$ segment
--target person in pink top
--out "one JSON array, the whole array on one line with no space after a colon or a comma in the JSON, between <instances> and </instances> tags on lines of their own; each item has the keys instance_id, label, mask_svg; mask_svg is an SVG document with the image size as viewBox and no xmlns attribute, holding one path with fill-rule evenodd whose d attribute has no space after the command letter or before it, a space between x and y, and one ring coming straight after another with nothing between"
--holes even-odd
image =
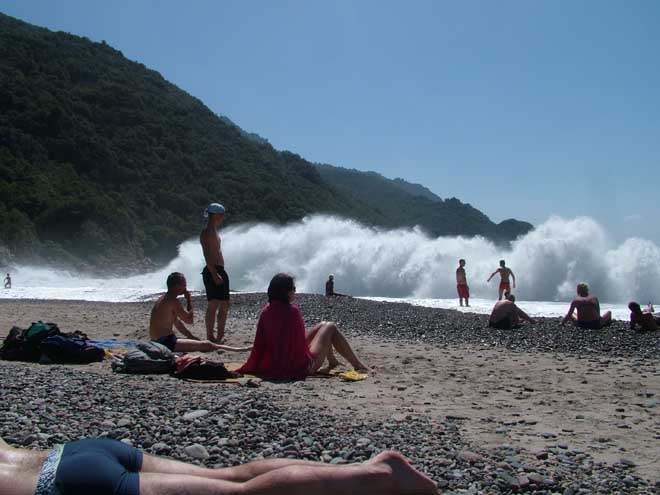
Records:
<instances>
[{"instance_id":1,"label":"person in pink top","mask_svg":"<svg viewBox=\"0 0 660 495\"><path fill-rule=\"evenodd\" d=\"M351 364L355 370L364 371L368 368L357 358L347 341L333 322L321 322L307 331L300 311L294 303L296 290L293 277L287 274L281 273L274 276L268 287L268 302L260 314L253 347L247 362L236 371L240 373L260 375L268 379L278 380L301 379L318 371L327 358L328 362L327 371L340 364L333 353L333 348Z\"/></svg>"}]
</instances>

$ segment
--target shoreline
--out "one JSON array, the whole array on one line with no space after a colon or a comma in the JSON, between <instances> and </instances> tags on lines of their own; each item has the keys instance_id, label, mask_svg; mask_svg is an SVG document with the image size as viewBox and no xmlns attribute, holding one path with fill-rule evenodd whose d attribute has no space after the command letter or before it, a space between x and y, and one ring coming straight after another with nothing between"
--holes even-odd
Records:
<instances>
[{"instance_id":1,"label":"shoreline","mask_svg":"<svg viewBox=\"0 0 660 495\"><path fill-rule=\"evenodd\" d=\"M493 494L533 488L539 493L563 492L570 487L591 486L629 493L649 493L660 487L660 464L657 453L660 442L660 335L632 333L620 323L604 333L560 328L555 318L520 330L502 331L485 328L486 316L417 306L302 294L297 301L308 324L324 319L334 320L373 371L366 381L354 383L315 378L293 383L264 383L257 390L228 385L193 384L165 376L129 376L113 374L107 361L86 366L51 366L0 361L0 375L4 384L0 400L9 407L0 414L0 433L20 445L45 447L57 441L84 435L121 438L151 452L191 461L184 448L196 442L207 450L210 457L197 460L207 465L227 465L259 457L292 456L339 463L361 461L382 448L398 448L449 492L473 486ZM145 339L151 301L123 303L0 300L0 332L4 337L12 324L22 326L37 319L55 321L63 331L83 330L92 338ZM228 344L251 343L265 294L235 294L227 329ZM196 318L192 333L203 335L203 296L193 299ZM242 362L248 354L209 354L214 361ZM198 410L208 411L199 420L183 420L185 414ZM607 339L616 339L616 346L607 345Z\"/></svg>"},{"instance_id":2,"label":"shoreline","mask_svg":"<svg viewBox=\"0 0 660 495\"><path fill-rule=\"evenodd\" d=\"M152 302L159 296L165 292L163 291L152 293L153 297L147 296L140 300L122 301L110 301L78 299L56 298L13 298L3 297L0 291L0 303L24 302L31 303L78 303L101 304L140 304ZM396 305L404 305L441 311L450 311L460 315L462 314L470 316L483 316L488 314L484 312L481 313L457 307L453 308L429 306L414 303L401 299L377 296L347 296L346 300L356 300L376 303ZM251 291L231 291L232 300L237 297L250 296L262 297L265 305L267 297L265 292ZM329 299L321 293L308 293L300 292L296 295L304 297L319 297L329 301L340 299L338 298ZM192 297L193 300L206 301L203 291L194 290ZM561 318L558 316L542 316L532 316L536 319L557 320ZM628 323L628 319L622 319L613 317L611 321L615 322ZM570 301L560 303L565 305L567 310L570 303ZM516 301L522 305L527 301ZM492 302L493 306L497 301L493 298ZM609 305L615 305L620 303L612 303Z\"/></svg>"}]
</instances>

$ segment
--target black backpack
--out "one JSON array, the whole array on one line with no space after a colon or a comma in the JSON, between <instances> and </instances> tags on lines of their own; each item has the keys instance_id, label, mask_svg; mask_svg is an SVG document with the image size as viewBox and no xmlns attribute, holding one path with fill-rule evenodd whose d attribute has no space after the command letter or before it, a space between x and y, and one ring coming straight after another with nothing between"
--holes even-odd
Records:
<instances>
[{"instance_id":1,"label":"black backpack","mask_svg":"<svg viewBox=\"0 0 660 495\"><path fill-rule=\"evenodd\" d=\"M216 380L222 380L241 377L241 374L227 370L225 366L222 362L204 361L190 364L181 372L174 373L175 377L183 379L203 380L207 380L211 381Z\"/></svg>"},{"instance_id":2,"label":"black backpack","mask_svg":"<svg viewBox=\"0 0 660 495\"><path fill-rule=\"evenodd\" d=\"M137 343L137 348L130 351L121 359L117 361L113 361L112 366L113 371L121 373L142 374L167 374L173 372L175 368L175 356L168 348L163 345L153 341Z\"/></svg>"},{"instance_id":3,"label":"black backpack","mask_svg":"<svg viewBox=\"0 0 660 495\"><path fill-rule=\"evenodd\" d=\"M60 335L61 333L57 325L53 323L45 323L41 321L34 323L27 329L23 329L13 326L0 349L0 357L4 360L38 362L41 355L41 343L47 338L51 336Z\"/></svg>"},{"instance_id":4,"label":"black backpack","mask_svg":"<svg viewBox=\"0 0 660 495\"><path fill-rule=\"evenodd\" d=\"M22 360L24 354L23 347L25 330L15 326L11 328L11 329L0 348L0 358L4 360L15 361Z\"/></svg>"},{"instance_id":5,"label":"black backpack","mask_svg":"<svg viewBox=\"0 0 660 495\"><path fill-rule=\"evenodd\" d=\"M63 335L54 335L45 339L41 342L42 362L46 362L65 364L86 364L103 360L105 355L104 350L90 344L84 339L76 338Z\"/></svg>"}]
</instances>

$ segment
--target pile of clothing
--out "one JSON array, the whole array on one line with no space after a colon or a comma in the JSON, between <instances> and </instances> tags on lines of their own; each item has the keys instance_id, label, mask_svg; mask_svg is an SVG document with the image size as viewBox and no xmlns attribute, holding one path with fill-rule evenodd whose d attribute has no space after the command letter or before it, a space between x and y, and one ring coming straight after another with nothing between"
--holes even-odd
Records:
<instances>
[{"instance_id":1,"label":"pile of clothing","mask_svg":"<svg viewBox=\"0 0 660 495\"><path fill-rule=\"evenodd\" d=\"M210 361L201 356L194 356L190 354L177 355L158 342L150 341L137 343L136 348L124 354L111 354L113 372L139 374L170 374L175 377L183 379L208 380L222 380L238 377L242 375L227 370L223 363Z\"/></svg>"},{"instance_id":2,"label":"pile of clothing","mask_svg":"<svg viewBox=\"0 0 660 495\"><path fill-rule=\"evenodd\" d=\"M39 320L26 329L13 327L0 348L0 359L16 361L39 362L45 364L55 363L60 364L86 364L103 360L105 354L104 350L91 344L85 334L79 331L67 333L62 332L55 323L45 323Z\"/></svg>"}]
</instances>

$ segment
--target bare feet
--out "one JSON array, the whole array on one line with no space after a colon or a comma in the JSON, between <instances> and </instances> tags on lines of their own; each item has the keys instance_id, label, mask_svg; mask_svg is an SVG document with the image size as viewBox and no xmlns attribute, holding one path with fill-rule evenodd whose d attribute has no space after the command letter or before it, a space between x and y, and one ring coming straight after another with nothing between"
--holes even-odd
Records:
<instances>
[{"instance_id":1,"label":"bare feet","mask_svg":"<svg viewBox=\"0 0 660 495\"><path fill-rule=\"evenodd\" d=\"M211 335L207 334L207 339L215 344L224 344L225 340L224 336L222 337L216 337L215 335Z\"/></svg>"},{"instance_id":2,"label":"bare feet","mask_svg":"<svg viewBox=\"0 0 660 495\"><path fill-rule=\"evenodd\" d=\"M386 472L391 477L392 481L395 486L391 493L404 494L434 495L438 493L436 483L412 467L405 457L398 452L390 451L384 451L365 463L380 471Z\"/></svg>"},{"instance_id":3,"label":"bare feet","mask_svg":"<svg viewBox=\"0 0 660 495\"><path fill-rule=\"evenodd\" d=\"M357 366L354 366L354 370L358 372L364 373L368 373L372 370L360 362Z\"/></svg>"},{"instance_id":4,"label":"bare feet","mask_svg":"<svg viewBox=\"0 0 660 495\"><path fill-rule=\"evenodd\" d=\"M335 358L328 358L328 370L331 370L339 366L340 364L340 362Z\"/></svg>"}]
</instances>

